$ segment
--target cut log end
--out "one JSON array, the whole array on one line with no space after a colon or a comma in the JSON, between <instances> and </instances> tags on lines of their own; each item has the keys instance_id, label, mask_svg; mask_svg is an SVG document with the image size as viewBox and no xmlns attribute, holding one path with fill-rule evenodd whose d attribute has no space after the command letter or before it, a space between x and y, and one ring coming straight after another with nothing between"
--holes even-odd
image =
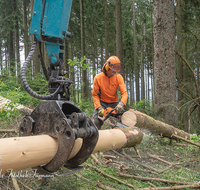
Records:
<instances>
[{"instance_id":1,"label":"cut log end","mask_svg":"<svg viewBox=\"0 0 200 190\"><path fill-rule=\"evenodd\" d=\"M136 126L134 125L137 123L137 119L136 115L132 112L130 111L128 111L124 113L121 118L121 122L126 125L130 127Z\"/></svg>"}]
</instances>

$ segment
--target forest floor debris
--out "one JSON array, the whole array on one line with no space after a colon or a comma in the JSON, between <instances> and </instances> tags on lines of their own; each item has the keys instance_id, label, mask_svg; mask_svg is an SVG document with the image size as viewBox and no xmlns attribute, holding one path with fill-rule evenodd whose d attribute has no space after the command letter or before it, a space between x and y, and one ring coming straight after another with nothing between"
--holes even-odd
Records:
<instances>
[{"instance_id":1,"label":"forest floor debris","mask_svg":"<svg viewBox=\"0 0 200 190\"><path fill-rule=\"evenodd\" d=\"M150 189L189 189L200 189L199 185L200 183L200 148L194 145L189 144L181 140L181 144L173 140L172 145L170 139L152 135L145 135L142 142L138 146L139 156L134 148L125 148L121 151L113 150L92 154L91 156L83 165L85 169L75 174L61 177L46 178L42 178L39 176L34 175L34 171L30 168L18 172L14 172L16 180L13 181L13 177L9 174L1 178L0 183L0 189L13 189L18 187L13 185L17 182L20 190L31 189L35 190L62 189L70 190L73 189L81 190L94 189L108 189L112 190L117 189L126 189L124 190L135 189L145 190ZM16 136L16 129L12 125L4 130L3 126L0 122L0 137L3 138ZM15 118L15 126L21 122L23 116ZM67 169L63 167L56 173L65 173Z\"/></svg>"},{"instance_id":2,"label":"forest floor debris","mask_svg":"<svg viewBox=\"0 0 200 190\"><path fill-rule=\"evenodd\" d=\"M188 146L177 146L174 142L170 146L170 140L161 138L156 136L146 135L145 136L142 142L138 147L140 154L140 158L136 153L134 148L124 148L120 153L115 150L111 150L109 151L96 153L93 155L83 164L84 170L72 175L68 176L49 178L43 178L41 182L37 182L40 176L34 177L31 175L32 169L27 169L20 172L29 172L29 177L16 177L17 179L19 188L23 190L27 189L27 187L34 190L46 189L82 189L128 189L126 190L133 189L170 189L197 189L200 181L200 149L197 147L192 145ZM8 176L1 178L0 189L14 189L12 179ZM56 173L64 173L67 169L63 168ZM16 135L15 133L9 133L10 137ZM4 133L0 133L1 137ZM186 142L180 142L183 144Z\"/></svg>"}]
</instances>

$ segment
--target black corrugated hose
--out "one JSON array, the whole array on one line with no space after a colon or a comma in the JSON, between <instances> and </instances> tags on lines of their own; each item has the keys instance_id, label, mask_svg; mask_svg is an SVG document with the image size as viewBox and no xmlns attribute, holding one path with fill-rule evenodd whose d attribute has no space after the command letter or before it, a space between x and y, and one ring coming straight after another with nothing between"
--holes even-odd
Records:
<instances>
[{"instance_id":1,"label":"black corrugated hose","mask_svg":"<svg viewBox=\"0 0 200 190\"><path fill-rule=\"evenodd\" d=\"M37 44L37 39L35 38L31 47L31 49L22 67L21 72L21 80L24 87L27 92L32 96L38 99L47 100L56 99L55 96L59 91L61 87L61 84L54 93L47 95L41 95L34 92L29 86L26 80L26 72L27 68L30 63L36 48Z\"/></svg>"}]
</instances>

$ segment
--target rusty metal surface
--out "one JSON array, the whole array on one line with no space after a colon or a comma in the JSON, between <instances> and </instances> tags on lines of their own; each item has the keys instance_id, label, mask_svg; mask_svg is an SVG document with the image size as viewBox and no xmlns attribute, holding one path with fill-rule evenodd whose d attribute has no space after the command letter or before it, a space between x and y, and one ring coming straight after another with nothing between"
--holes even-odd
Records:
<instances>
[{"instance_id":1,"label":"rusty metal surface","mask_svg":"<svg viewBox=\"0 0 200 190\"><path fill-rule=\"evenodd\" d=\"M82 146L78 153L77 152L76 156L67 161L65 165L64 166L68 168L69 167L73 168L83 163L89 158L93 151L95 147L98 140L99 135L98 130L97 128L89 117L87 117L87 123L84 127L87 132L88 130L88 134L86 138L83 138L83 141Z\"/></svg>"},{"instance_id":2,"label":"rusty metal surface","mask_svg":"<svg viewBox=\"0 0 200 190\"><path fill-rule=\"evenodd\" d=\"M46 171L47 174L59 170L65 163L65 167L70 168L75 168L84 162L89 158L93 151L95 147L98 140L98 130L94 124L88 116L83 112L78 107L74 102L70 101L63 101L49 100L47 101L41 101L31 114L24 117L20 126L19 133L20 136L25 136L43 134L47 134L57 139L58 143L58 148L57 152L55 156L49 163L44 166L38 166L37 168L38 172L42 172ZM76 138L83 138L83 142L82 146L80 150L76 156L68 161L68 157L69 157L73 148Z\"/></svg>"}]
</instances>

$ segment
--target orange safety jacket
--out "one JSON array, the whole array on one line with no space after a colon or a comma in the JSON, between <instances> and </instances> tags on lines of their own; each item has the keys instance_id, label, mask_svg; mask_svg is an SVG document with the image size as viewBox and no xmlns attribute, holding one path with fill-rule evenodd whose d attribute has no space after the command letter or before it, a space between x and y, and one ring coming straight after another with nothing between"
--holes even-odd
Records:
<instances>
[{"instance_id":1,"label":"orange safety jacket","mask_svg":"<svg viewBox=\"0 0 200 190\"><path fill-rule=\"evenodd\" d=\"M121 102L123 102L125 106L127 101L128 96L125 84L123 78L120 74L116 74L111 77L110 78L106 76L104 72L102 72L95 76L93 84L93 91L92 93L94 105L95 109L96 109L101 106L100 101L100 100L107 103L111 103L118 102L117 89L118 86L121 93Z\"/></svg>"}]
</instances>

